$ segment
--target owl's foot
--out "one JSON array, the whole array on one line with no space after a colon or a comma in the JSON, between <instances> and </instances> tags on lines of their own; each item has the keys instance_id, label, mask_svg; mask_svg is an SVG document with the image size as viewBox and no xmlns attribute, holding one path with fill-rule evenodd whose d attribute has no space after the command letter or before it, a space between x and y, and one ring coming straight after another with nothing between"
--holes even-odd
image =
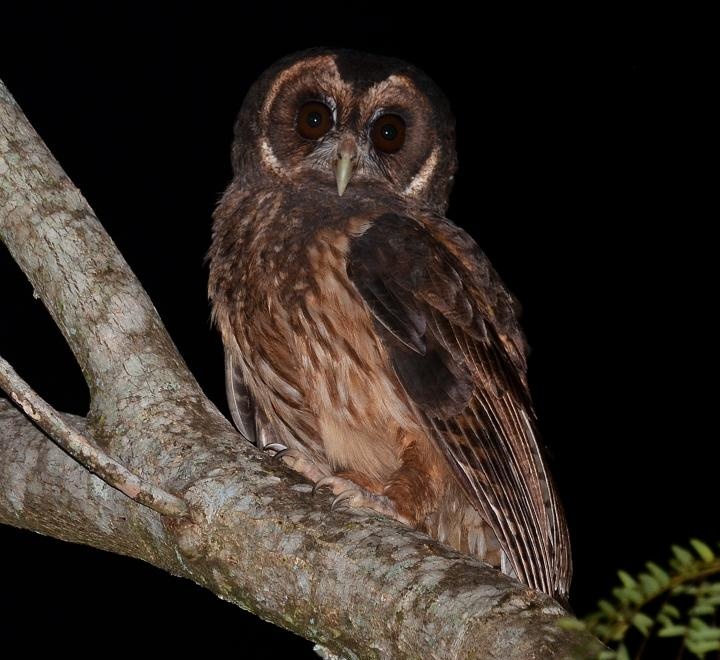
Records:
<instances>
[{"instance_id":1,"label":"owl's foot","mask_svg":"<svg viewBox=\"0 0 720 660\"><path fill-rule=\"evenodd\" d=\"M263 448L266 450L274 450L271 460L276 461L281 460L289 467L303 476L308 480L315 483L327 476L327 472L323 468L306 456L301 450L293 448L289 448L279 443L272 443Z\"/></svg>"},{"instance_id":2,"label":"owl's foot","mask_svg":"<svg viewBox=\"0 0 720 660\"><path fill-rule=\"evenodd\" d=\"M353 480L337 475L331 475L318 480L313 487L313 494L324 487L331 490L335 496L331 506L331 510L343 507L368 509L407 525L412 525L410 519L400 513L393 500L383 494L372 492L361 486Z\"/></svg>"}]
</instances>

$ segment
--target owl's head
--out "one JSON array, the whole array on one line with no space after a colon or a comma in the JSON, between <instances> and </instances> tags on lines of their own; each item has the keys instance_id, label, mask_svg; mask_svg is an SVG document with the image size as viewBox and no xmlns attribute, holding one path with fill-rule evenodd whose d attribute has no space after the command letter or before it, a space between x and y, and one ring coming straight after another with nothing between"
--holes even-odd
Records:
<instances>
[{"instance_id":1,"label":"owl's head","mask_svg":"<svg viewBox=\"0 0 720 660\"><path fill-rule=\"evenodd\" d=\"M247 179L256 176L277 177L291 184L319 190L332 195L348 196L369 190L396 195L444 213L456 165L454 141L455 123L444 95L428 77L416 68L402 61L346 50L321 50L315 49L284 58L265 72L247 94L236 125L233 152L233 165L236 177Z\"/></svg>"}]
</instances>

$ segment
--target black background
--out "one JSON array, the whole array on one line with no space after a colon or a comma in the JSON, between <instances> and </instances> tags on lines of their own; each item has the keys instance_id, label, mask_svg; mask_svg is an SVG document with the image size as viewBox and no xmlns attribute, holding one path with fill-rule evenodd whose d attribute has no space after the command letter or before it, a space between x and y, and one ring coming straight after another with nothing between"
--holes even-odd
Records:
<instances>
[{"instance_id":1,"label":"black background","mask_svg":"<svg viewBox=\"0 0 720 660\"><path fill-rule=\"evenodd\" d=\"M468 13L446 2L424 10L414 6L305 1L225 10L208 5L141 8L124 3L95 9L23 4L4 10L0 76L95 211L149 293L194 374L211 399L225 409L221 344L209 321L204 260L214 204L230 177L229 150L233 120L249 84L271 63L286 53L316 45L345 46L401 57L423 68L446 91L457 117L460 167L449 216L474 236L524 305L524 323L533 351L529 372L542 428L567 511L575 549L574 608L582 615L613 586L616 568L640 569L645 559L664 560L671 544L694 536L717 541L717 431L711 426L714 347L711 298L706 294L708 261L698 255L706 240L694 221L712 219L692 205L704 183L695 173L694 138L705 131L685 45L690 35L676 17L626 12L622 14ZM242 657L272 657L291 648L294 657L312 657L309 643L261 622L192 585L138 562L0 527L2 635L6 642L32 621L41 632L31 640L37 650L90 655L93 642L109 643L119 653L163 647L168 653L186 651L191 640L201 641L210 653L230 646ZM58 409L85 414L88 396L81 374L55 326L5 249L0 247L0 353Z\"/></svg>"}]
</instances>

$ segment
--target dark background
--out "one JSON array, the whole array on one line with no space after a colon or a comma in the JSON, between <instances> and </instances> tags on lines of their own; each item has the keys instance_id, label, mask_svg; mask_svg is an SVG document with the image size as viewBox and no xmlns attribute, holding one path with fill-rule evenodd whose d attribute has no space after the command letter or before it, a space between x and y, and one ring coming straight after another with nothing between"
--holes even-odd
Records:
<instances>
[{"instance_id":1,"label":"dark background","mask_svg":"<svg viewBox=\"0 0 720 660\"><path fill-rule=\"evenodd\" d=\"M693 222L702 217L692 205L704 183L693 154L696 136L705 130L684 44L691 36L676 17L647 14L468 14L446 2L425 10L410 6L304 1L288 5L243 6L231 11L206 5L139 8L72 9L27 3L4 9L0 76L95 211L149 293L194 374L211 399L224 408L222 352L217 333L210 327L204 263L213 206L230 178L229 150L233 120L250 83L271 63L286 53L316 45L352 47L404 58L424 69L446 92L457 116L460 169L449 215L474 236L524 305L524 323L533 351L529 374L541 424L567 511L575 549L574 608L582 615L614 585L616 568L639 570L646 559L665 560L671 545L694 537L717 541L717 432L711 427L714 345L706 260L698 255L706 239ZM169 653L186 651L191 638L202 642L210 653L231 647L242 657L273 657L290 648L294 657L312 657L309 643L259 621L197 587L135 561L1 527L0 627L6 643L31 621L40 632L30 640L37 650L89 655L95 642L121 653L162 647ZM57 408L84 415L89 398L81 375L60 334L7 252L0 247L0 353Z\"/></svg>"}]
</instances>

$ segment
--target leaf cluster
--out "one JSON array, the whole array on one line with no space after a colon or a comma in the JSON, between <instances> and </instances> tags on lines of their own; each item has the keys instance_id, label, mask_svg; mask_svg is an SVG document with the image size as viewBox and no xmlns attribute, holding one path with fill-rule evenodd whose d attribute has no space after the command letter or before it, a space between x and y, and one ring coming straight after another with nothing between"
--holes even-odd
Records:
<instances>
[{"instance_id":1,"label":"leaf cluster","mask_svg":"<svg viewBox=\"0 0 720 660\"><path fill-rule=\"evenodd\" d=\"M598 653L597 660L628 660L641 658L650 647L658 649L663 640L674 638L679 652L674 655L679 658L686 652L693 657L705 660L711 652L717 652L720 659L720 626L717 621L720 610L720 559L709 545L697 539L691 539L689 548L672 545L672 556L666 568L652 562L645 563L646 570L634 576L624 570L617 573L621 584L612 589L611 596L598 602L596 611L591 613L582 621L567 618L562 624L565 628L586 629L600 639L608 648Z\"/></svg>"}]
</instances>

